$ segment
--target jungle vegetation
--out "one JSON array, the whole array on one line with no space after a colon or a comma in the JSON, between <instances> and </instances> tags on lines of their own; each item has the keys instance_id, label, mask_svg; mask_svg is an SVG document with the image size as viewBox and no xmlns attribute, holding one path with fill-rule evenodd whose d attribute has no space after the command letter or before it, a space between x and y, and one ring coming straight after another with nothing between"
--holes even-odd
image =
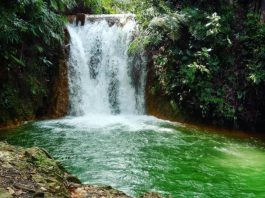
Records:
<instances>
[{"instance_id":1,"label":"jungle vegetation","mask_svg":"<svg viewBox=\"0 0 265 198\"><path fill-rule=\"evenodd\" d=\"M151 62L151 69L154 74L152 92L156 96L168 98L173 110L176 108L193 120L222 126L252 130L264 130L265 114L265 37L264 12L265 1L228 1L224 0L214 1L155 1L139 1L139 6L132 6L138 15L138 19L141 23L141 35L135 40L130 49L132 53L145 49Z\"/></svg>"}]
</instances>

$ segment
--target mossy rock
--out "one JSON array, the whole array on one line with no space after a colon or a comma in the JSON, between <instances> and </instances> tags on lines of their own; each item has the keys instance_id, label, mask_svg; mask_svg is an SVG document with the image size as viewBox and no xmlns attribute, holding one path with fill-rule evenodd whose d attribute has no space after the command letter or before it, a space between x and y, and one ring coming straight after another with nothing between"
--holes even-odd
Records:
<instances>
[{"instance_id":1,"label":"mossy rock","mask_svg":"<svg viewBox=\"0 0 265 198\"><path fill-rule=\"evenodd\" d=\"M24 149L20 147L16 147L0 142L0 158L2 165L0 171L6 175L0 176L0 187L5 189L9 187L13 189L15 194L18 192L24 192L19 197L63 197L69 197L68 189L66 185L66 179L64 178L65 172L59 168L56 161L47 155L47 153L41 149L35 148Z\"/></svg>"}]
</instances>

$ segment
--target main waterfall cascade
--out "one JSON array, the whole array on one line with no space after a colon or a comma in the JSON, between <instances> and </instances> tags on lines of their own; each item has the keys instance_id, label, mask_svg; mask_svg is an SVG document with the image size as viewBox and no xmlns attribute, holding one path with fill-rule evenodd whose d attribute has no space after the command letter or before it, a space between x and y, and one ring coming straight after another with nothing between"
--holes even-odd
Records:
<instances>
[{"instance_id":1,"label":"main waterfall cascade","mask_svg":"<svg viewBox=\"0 0 265 198\"><path fill-rule=\"evenodd\" d=\"M70 55L68 65L69 71L70 109L70 115L77 116L92 114L144 114L144 108L145 66L144 59L140 56L134 57L128 55L128 49L137 31L137 24L132 15L104 15L100 16L90 16L87 18L84 26L77 25L74 23L67 26L71 38L70 49Z\"/></svg>"}]
</instances>

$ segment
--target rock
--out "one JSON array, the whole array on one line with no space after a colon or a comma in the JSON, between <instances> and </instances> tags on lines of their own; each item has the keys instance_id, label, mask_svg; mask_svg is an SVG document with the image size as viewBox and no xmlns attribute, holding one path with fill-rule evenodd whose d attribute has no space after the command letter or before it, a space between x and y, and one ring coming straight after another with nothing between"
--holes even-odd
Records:
<instances>
[{"instance_id":1,"label":"rock","mask_svg":"<svg viewBox=\"0 0 265 198\"><path fill-rule=\"evenodd\" d=\"M21 190L19 190L14 193L16 194L14 195L19 196L23 194L23 191Z\"/></svg>"},{"instance_id":2,"label":"rock","mask_svg":"<svg viewBox=\"0 0 265 198\"><path fill-rule=\"evenodd\" d=\"M59 118L65 116L67 113L69 104L68 87L68 74L67 63L65 59L60 59L59 62L57 78L55 80L54 85L52 89L53 95L52 101L52 105L50 105L50 109L48 110L48 114L50 118ZM66 56L66 54L62 55L65 56Z\"/></svg>"},{"instance_id":3,"label":"rock","mask_svg":"<svg viewBox=\"0 0 265 198\"><path fill-rule=\"evenodd\" d=\"M68 182L76 183L77 184L81 184L81 182L77 177L70 175L69 174L66 178Z\"/></svg>"},{"instance_id":4,"label":"rock","mask_svg":"<svg viewBox=\"0 0 265 198\"><path fill-rule=\"evenodd\" d=\"M16 194L15 193L15 192L11 187L7 187L7 189L10 195Z\"/></svg>"},{"instance_id":5,"label":"rock","mask_svg":"<svg viewBox=\"0 0 265 198\"><path fill-rule=\"evenodd\" d=\"M41 187L40 190L45 191L47 191L47 189L43 187Z\"/></svg>"},{"instance_id":6,"label":"rock","mask_svg":"<svg viewBox=\"0 0 265 198\"><path fill-rule=\"evenodd\" d=\"M124 193L114 189L111 187L89 186L91 185L80 185L80 186L73 188L70 190L71 196L71 198L86 198L90 197L97 198L104 198L102 197L109 198L130 198L129 196Z\"/></svg>"},{"instance_id":7,"label":"rock","mask_svg":"<svg viewBox=\"0 0 265 198\"><path fill-rule=\"evenodd\" d=\"M33 197L36 198L44 198L45 196L46 195L42 192L36 192Z\"/></svg>"},{"instance_id":8,"label":"rock","mask_svg":"<svg viewBox=\"0 0 265 198\"><path fill-rule=\"evenodd\" d=\"M15 188L30 192L35 192L35 190L30 187L20 184L14 184L14 186Z\"/></svg>"},{"instance_id":9,"label":"rock","mask_svg":"<svg viewBox=\"0 0 265 198\"><path fill-rule=\"evenodd\" d=\"M140 197L143 198L163 198L160 194L152 192L150 193L148 193Z\"/></svg>"},{"instance_id":10,"label":"rock","mask_svg":"<svg viewBox=\"0 0 265 198\"><path fill-rule=\"evenodd\" d=\"M81 13L77 13L79 14L76 14L76 23L77 27L80 21L81 22L81 26L84 26L86 18L86 14Z\"/></svg>"},{"instance_id":11,"label":"rock","mask_svg":"<svg viewBox=\"0 0 265 198\"><path fill-rule=\"evenodd\" d=\"M49 159L53 159L53 157L49 154L47 150L43 148L40 148L46 155Z\"/></svg>"},{"instance_id":12,"label":"rock","mask_svg":"<svg viewBox=\"0 0 265 198\"><path fill-rule=\"evenodd\" d=\"M67 18L69 22L69 23L73 23L76 17L75 15L68 15Z\"/></svg>"},{"instance_id":13,"label":"rock","mask_svg":"<svg viewBox=\"0 0 265 198\"><path fill-rule=\"evenodd\" d=\"M8 190L9 194L19 198L22 197L33 197L35 193L35 197L59 197L57 198L69 197L68 188L66 178L64 178L64 171L59 168L56 161L53 159L51 159L47 153L41 149L37 148L24 149L20 147L16 147L0 142L0 153L2 153L0 171L0 187ZM54 182L54 185L49 185L49 181ZM4 194L2 191L0 195ZM4 165L9 165L7 166L1 166Z\"/></svg>"}]
</instances>

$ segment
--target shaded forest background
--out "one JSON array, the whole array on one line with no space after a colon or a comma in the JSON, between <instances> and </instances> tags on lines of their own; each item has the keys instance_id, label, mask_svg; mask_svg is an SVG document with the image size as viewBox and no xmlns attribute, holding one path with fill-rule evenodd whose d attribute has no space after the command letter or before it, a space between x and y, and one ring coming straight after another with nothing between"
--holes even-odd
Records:
<instances>
[{"instance_id":1,"label":"shaded forest background","mask_svg":"<svg viewBox=\"0 0 265 198\"><path fill-rule=\"evenodd\" d=\"M12 0L0 2L0 10L2 14L0 22L0 125L41 117L48 114L54 99L53 87L60 73L60 60L67 58L65 52L65 39L64 27L67 22L66 15L78 13L114 13L131 12L136 14L140 25L141 33L134 41L130 48L130 53L140 53L144 51L149 60L148 69L149 81L147 87L147 98L162 98L164 105L169 107L163 111L171 111L171 117L182 116L186 119L218 125L223 127L238 128L250 130L263 130L265 119L265 9L265 0L219 0L215 1L197 0L182 1L178 0L164 1L154 0L144 1L136 0L132 1L106 0L76 0Z\"/></svg>"}]
</instances>

